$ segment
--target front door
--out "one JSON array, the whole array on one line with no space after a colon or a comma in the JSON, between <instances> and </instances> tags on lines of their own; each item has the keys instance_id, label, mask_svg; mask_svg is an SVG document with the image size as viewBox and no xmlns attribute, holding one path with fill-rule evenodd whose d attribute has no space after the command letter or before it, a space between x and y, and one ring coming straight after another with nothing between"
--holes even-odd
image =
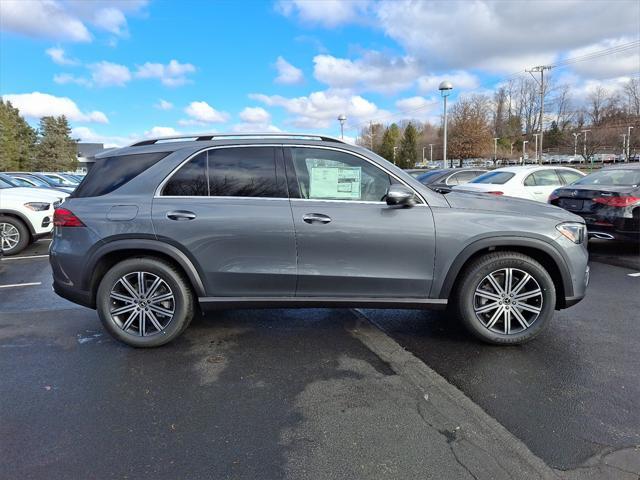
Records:
<instances>
[{"instance_id":1,"label":"front door","mask_svg":"<svg viewBox=\"0 0 640 480\"><path fill-rule=\"evenodd\" d=\"M433 217L428 205L421 203L411 208L390 207L386 204L385 195L390 184L398 181L380 167L357 155L335 149L311 147L285 147L285 155L298 252L298 273L297 296L400 298L427 298L431 287L433 271L435 238Z\"/></svg>"},{"instance_id":2,"label":"front door","mask_svg":"<svg viewBox=\"0 0 640 480\"><path fill-rule=\"evenodd\" d=\"M202 274L208 296L271 297L294 296L296 280L296 247L291 210L287 196L281 147L248 147L215 148L199 153L172 175L154 200L152 212L154 228L159 239L173 243L194 259Z\"/></svg>"}]
</instances>

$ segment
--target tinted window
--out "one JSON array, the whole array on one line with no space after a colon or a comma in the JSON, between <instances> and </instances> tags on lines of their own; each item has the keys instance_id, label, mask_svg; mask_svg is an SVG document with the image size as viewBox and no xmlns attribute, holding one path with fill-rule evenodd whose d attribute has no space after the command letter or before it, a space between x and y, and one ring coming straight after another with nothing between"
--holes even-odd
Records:
<instances>
[{"instance_id":1,"label":"tinted window","mask_svg":"<svg viewBox=\"0 0 640 480\"><path fill-rule=\"evenodd\" d=\"M165 186L162 194L168 196L209 196L209 189L207 179L207 152L202 152L182 166L170 179Z\"/></svg>"},{"instance_id":2,"label":"tinted window","mask_svg":"<svg viewBox=\"0 0 640 480\"><path fill-rule=\"evenodd\" d=\"M208 164L210 191L210 195L215 196L250 197L287 197L284 185L278 186L276 172L275 151L274 147L239 147L235 148L212 149L208 151Z\"/></svg>"},{"instance_id":3,"label":"tinted window","mask_svg":"<svg viewBox=\"0 0 640 480\"><path fill-rule=\"evenodd\" d=\"M504 172L493 171L484 174L474 179L468 183L489 184L504 184L512 178L513 178L515 174L511 172Z\"/></svg>"},{"instance_id":4,"label":"tinted window","mask_svg":"<svg viewBox=\"0 0 640 480\"><path fill-rule=\"evenodd\" d=\"M526 186L555 186L561 184L560 180L556 174L554 170L541 170L533 173L526 178L524 184Z\"/></svg>"},{"instance_id":5,"label":"tinted window","mask_svg":"<svg viewBox=\"0 0 640 480\"><path fill-rule=\"evenodd\" d=\"M72 197L93 197L107 194L122 186L165 157L172 152L155 152L157 153L136 154L108 157L97 160L77 189L73 192Z\"/></svg>"},{"instance_id":6,"label":"tinted window","mask_svg":"<svg viewBox=\"0 0 640 480\"><path fill-rule=\"evenodd\" d=\"M466 171L460 172L455 174L447 180L447 185L456 185L465 184L469 182L478 176L482 172L476 171Z\"/></svg>"},{"instance_id":7,"label":"tinted window","mask_svg":"<svg viewBox=\"0 0 640 480\"><path fill-rule=\"evenodd\" d=\"M383 201L387 191L392 182L388 174L367 161L353 155L333 150L310 148L291 148L292 157L300 198L354 201Z\"/></svg>"},{"instance_id":8,"label":"tinted window","mask_svg":"<svg viewBox=\"0 0 640 480\"><path fill-rule=\"evenodd\" d=\"M576 172L575 172L568 170L556 170L556 173L558 173L564 182L566 184L570 184L582 178L583 176Z\"/></svg>"},{"instance_id":9,"label":"tinted window","mask_svg":"<svg viewBox=\"0 0 640 480\"><path fill-rule=\"evenodd\" d=\"M612 169L608 170L603 170L588 175L575 182L576 185L596 185L619 186L635 186L640 185L640 169Z\"/></svg>"},{"instance_id":10,"label":"tinted window","mask_svg":"<svg viewBox=\"0 0 640 480\"><path fill-rule=\"evenodd\" d=\"M10 188L14 186L10 183L0 178L0 189L9 188Z\"/></svg>"},{"instance_id":11,"label":"tinted window","mask_svg":"<svg viewBox=\"0 0 640 480\"><path fill-rule=\"evenodd\" d=\"M436 170L434 171L428 172L416 177L418 181L419 181L425 185L427 185L433 183L439 179L443 174L444 172L440 170Z\"/></svg>"}]
</instances>

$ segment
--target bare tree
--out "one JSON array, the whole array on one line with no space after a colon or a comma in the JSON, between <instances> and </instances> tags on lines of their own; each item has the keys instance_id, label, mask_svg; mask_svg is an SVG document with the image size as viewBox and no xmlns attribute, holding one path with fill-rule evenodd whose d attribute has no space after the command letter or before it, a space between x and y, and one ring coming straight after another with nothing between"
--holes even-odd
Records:
<instances>
[{"instance_id":1,"label":"bare tree","mask_svg":"<svg viewBox=\"0 0 640 480\"><path fill-rule=\"evenodd\" d=\"M626 94L628 102L628 107L627 114L632 115L640 116L640 78L631 78L628 82L624 87L624 93Z\"/></svg>"}]
</instances>

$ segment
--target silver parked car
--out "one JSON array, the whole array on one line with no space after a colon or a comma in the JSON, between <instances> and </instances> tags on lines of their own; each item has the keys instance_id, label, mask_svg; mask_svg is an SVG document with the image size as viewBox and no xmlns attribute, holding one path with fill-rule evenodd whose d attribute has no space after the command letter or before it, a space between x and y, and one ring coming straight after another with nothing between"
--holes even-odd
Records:
<instances>
[{"instance_id":1,"label":"silver parked car","mask_svg":"<svg viewBox=\"0 0 640 480\"><path fill-rule=\"evenodd\" d=\"M101 155L80 186L55 212L55 228L50 253L55 292L75 302L96 309L105 328L118 339L135 347L159 346L177 337L189 324L197 308L334 306L436 308L450 307L473 334L491 344L518 344L534 338L549 322L555 310L569 307L583 298L588 281L585 225L581 218L559 208L521 199L507 199L465 192L437 193L371 151L327 137L308 135L263 134L259 135L202 135L197 137L147 140Z\"/></svg>"}]
</instances>

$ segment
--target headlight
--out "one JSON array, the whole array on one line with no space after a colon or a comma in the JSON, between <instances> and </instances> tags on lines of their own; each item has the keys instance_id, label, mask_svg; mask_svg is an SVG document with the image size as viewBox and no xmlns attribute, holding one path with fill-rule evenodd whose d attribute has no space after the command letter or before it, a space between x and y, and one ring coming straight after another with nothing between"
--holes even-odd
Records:
<instances>
[{"instance_id":1,"label":"headlight","mask_svg":"<svg viewBox=\"0 0 640 480\"><path fill-rule=\"evenodd\" d=\"M586 228L584 224L580 223L570 222L562 223L556 226L556 229L564 236L573 242L579 244L584 241L585 237Z\"/></svg>"},{"instance_id":2,"label":"headlight","mask_svg":"<svg viewBox=\"0 0 640 480\"><path fill-rule=\"evenodd\" d=\"M34 211L44 211L49 210L50 206L50 203L38 202L30 202L23 205L27 208Z\"/></svg>"}]
</instances>

